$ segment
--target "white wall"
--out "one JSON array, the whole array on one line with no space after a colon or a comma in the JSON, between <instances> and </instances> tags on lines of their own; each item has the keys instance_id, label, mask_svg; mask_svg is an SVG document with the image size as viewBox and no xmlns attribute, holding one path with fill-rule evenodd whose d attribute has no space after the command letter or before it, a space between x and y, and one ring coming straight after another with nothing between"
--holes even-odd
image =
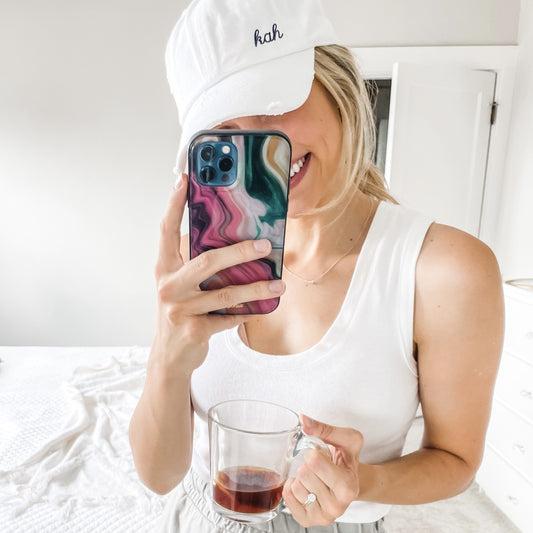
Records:
<instances>
[{"instance_id":1,"label":"white wall","mask_svg":"<svg viewBox=\"0 0 533 533\"><path fill-rule=\"evenodd\" d=\"M180 11L171 1L153 3L136 0L104 2L39 1L15 0L1 6L0 27L0 344L76 345L149 344L153 327L154 302L153 275L160 219L175 177L171 173L178 141L177 119L174 103L170 96L164 70L163 51L169 32Z\"/></svg>"},{"instance_id":2,"label":"white wall","mask_svg":"<svg viewBox=\"0 0 533 533\"><path fill-rule=\"evenodd\" d=\"M179 135L176 112L165 79L163 56L165 41L185 2L164 0L154 3L138 0L75 2L64 0L0 0L0 345L147 345L151 342L155 300L152 273L156 255L159 223L174 177L171 173ZM438 0L380 1L326 0L337 22L340 34L353 36L352 46L381 45L514 44L517 38L518 0Z\"/></svg>"},{"instance_id":3,"label":"white wall","mask_svg":"<svg viewBox=\"0 0 533 533\"><path fill-rule=\"evenodd\" d=\"M520 0L332 0L325 0L337 25L340 36L348 40L350 45L355 47L372 46L413 46L450 45L495 45L516 44L520 4Z\"/></svg>"},{"instance_id":4,"label":"white wall","mask_svg":"<svg viewBox=\"0 0 533 533\"><path fill-rule=\"evenodd\" d=\"M533 278L533 99L533 0L523 0L520 19L519 48L511 124L508 147L507 164L505 175L503 203L498 248L501 252L500 264L505 279L525 277Z\"/></svg>"}]
</instances>

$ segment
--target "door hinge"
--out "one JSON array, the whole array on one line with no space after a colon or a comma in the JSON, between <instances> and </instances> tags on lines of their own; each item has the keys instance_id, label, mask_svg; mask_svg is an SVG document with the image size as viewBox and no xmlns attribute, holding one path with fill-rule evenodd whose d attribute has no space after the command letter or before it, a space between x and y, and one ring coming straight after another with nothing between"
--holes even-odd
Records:
<instances>
[{"instance_id":1,"label":"door hinge","mask_svg":"<svg viewBox=\"0 0 533 533\"><path fill-rule=\"evenodd\" d=\"M497 116L498 104L496 101L492 102L491 107L490 124L491 126L495 124Z\"/></svg>"}]
</instances>

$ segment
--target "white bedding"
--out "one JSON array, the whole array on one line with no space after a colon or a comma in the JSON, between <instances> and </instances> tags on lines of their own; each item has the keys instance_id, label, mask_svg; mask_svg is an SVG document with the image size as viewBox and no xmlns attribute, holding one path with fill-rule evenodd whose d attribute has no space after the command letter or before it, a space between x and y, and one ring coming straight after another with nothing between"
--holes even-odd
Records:
<instances>
[{"instance_id":1,"label":"white bedding","mask_svg":"<svg viewBox=\"0 0 533 533\"><path fill-rule=\"evenodd\" d=\"M166 498L152 493L141 485L134 469L127 436L129 420L142 388L148 351L144 348L46 348L0 347L0 434L0 533L152 533ZM518 531L474 485L465 493L452 499L421 506L395 507L387 521L387 532L401 532L481 531L489 533ZM408 452L416 449L420 441L422 424L415 424L415 431L410 439Z\"/></svg>"},{"instance_id":2,"label":"white bedding","mask_svg":"<svg viewBox=\"0 0 533 533\"><path fill-rule=\"evenodd\" d=\"M72 532L110 533L152 532L166 499L153 493L141 484L135 471L127 436L129 420L142 388L148 351L144 348L68 348L0 347L0 382L0 531L17 533Z\"/></svg>"}]
</instances>

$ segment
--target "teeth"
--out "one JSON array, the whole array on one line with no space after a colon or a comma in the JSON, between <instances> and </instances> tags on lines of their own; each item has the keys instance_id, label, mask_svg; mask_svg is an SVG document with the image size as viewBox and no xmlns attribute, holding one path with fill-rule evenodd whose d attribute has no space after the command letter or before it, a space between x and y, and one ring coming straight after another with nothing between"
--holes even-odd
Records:
<instances>
[{"instance_id":1,"label":"teeth","mask_svg":"<svg viewBox=\"0 0 533 533\"><path fill-rule=\"evenodd\" d=\"M301 159L294 163L290 170L290 176L291 178L299 172L303 166L306 160L306 156L305 156L301 158Z\"/></svg>"}]
</instances>

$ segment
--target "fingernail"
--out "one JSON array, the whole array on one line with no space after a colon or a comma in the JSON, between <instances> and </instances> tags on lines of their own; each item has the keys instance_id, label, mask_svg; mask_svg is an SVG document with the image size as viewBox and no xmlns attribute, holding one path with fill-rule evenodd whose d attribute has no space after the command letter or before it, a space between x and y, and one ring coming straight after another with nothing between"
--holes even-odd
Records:
<instances>
[{"instance_id":1,"label":"fingernail","mask_svg":"<svg viewBox=\"0 0 533 533\"><path fill-rule=\"evenodd\" d=\"M262 240L255 240L254 242L254 246L256 250L260 252L264 252L268 250L270 245L269 241L265 239L260 239Z\"/></svg>"},{"instance_id":2,"label":"fingernail","mask_svg":"<svg viewBox=\"0 0 533 533\"><path fill-rule=\"evenodd\" d=\"M280 293L284 290L284 286L285 286L284 282L280 280L273 280L269 285L269 290L274 293Z\"/></svg>"}]
</instances>

